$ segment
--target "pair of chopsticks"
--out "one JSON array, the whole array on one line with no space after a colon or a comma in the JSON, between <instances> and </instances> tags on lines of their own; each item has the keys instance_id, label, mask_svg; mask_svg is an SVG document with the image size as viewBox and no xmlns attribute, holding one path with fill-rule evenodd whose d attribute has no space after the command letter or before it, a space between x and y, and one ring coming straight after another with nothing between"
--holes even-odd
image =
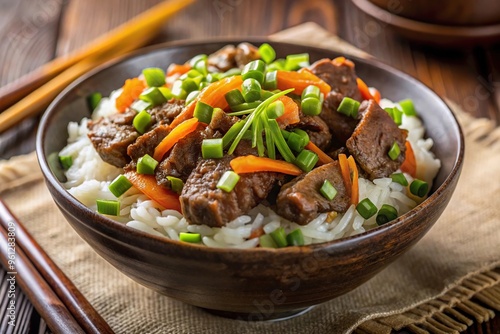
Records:
<instances>
[{"instance_id":1,"label":"pair of chopsticks","mask_svg":"<svg viewBox=\"0 0 500 334\"><path fill-rule=\"evenodd\" d=\"M37 70L0 89L0 110L4 110L0 115L0 134L25 118L35 115L45 108L68 84L89 70L113 58L127 53L144 45L154 37L166 19L170 17L193 2L195 0L169 0L160 3L94 41L87 46L76 51L66 56L57 58L41 67Z\"/></svg>"},{"instance_id":2,"label":"pair of chopsticks","mask_svg":"<svg viewBox=\"0 0 500 334\"><path fill-rule=\"evenodd\" d=\"M98 334L115 333L63 272L48 256L4 203L0 199L0 261L7 271L7 278L14 278L16 288L20 288L29 299L35 308L44 319L52 331L58 333L85 333Z\"/></svg>"}]
</instances>

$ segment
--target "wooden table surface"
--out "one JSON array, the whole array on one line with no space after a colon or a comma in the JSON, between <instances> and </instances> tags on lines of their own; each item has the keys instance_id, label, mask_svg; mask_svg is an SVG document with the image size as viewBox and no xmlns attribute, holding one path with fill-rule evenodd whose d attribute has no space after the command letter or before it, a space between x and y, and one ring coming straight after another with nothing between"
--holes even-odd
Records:
<instances>
[{"instance_id":1,"label":"wooden table surface","mask_svg":"<svg viewBox=\"0 0 500 334\"><path fill-rule=\"evenodd\" d=\"M257 0L200 0L167 22L155 42L171 41L183 39L201 39L209 37L265 36L304 22L312 21L383 61L417 78L433 89L441 96L447 98L461 106L465 111L477 117L485 117L500 123L500 44L447 50L435 49L418 45L398 37L386 26L368 17L348 1L336 0L277 0L273 1ZM159 0L0 0L0 86L7 84L53 58L70 52L159 2ZM28 119L0 136L0 159L32 151L38 118ZM465 333L500 333L500 320L498 316L491 321L483 324L474 323Z\"/></svg>"}]
</instances>

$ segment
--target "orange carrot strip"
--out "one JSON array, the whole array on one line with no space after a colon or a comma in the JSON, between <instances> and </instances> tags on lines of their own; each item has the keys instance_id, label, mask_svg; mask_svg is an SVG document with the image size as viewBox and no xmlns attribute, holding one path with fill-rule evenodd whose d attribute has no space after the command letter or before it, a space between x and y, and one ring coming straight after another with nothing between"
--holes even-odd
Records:
<instances>
[{"instance_id":1,"label":"orange carrot strip","mask_svg":"<svg viewBox=\"0 0 500 334\"><path fill-rule=\"evenodd\" d=\"M346 190L348 196L351 196L352 192L352 186L350 174L349 164L347 160L347 158L345 154L338 154L338 159L342 176Z\"/></svg>"},{"instance_id":2,"label":"orange carrot strip","mask_svg":"<svg viewBox=\"0 0 500 334\"><path fill-rule=\"evenodd\" d=\"M157 184L155 177L153 175L139 174L134 171L130 171L124 174L127 178L134 186L136 188L143 193L149 198L157 202L166 209L172 209L181 212L181 208L178 194L163 187Z\"/></svg>"},{"instance_id":3,"label":"orange carrot strip","mask_svg":"<svg viewBox=\"0 0 500 334\"><path fill-rule=\"evenodd\" d=\"M285 89L296 88L292 93L300 95L305 88L310 85L316 85L325 96L331 91L331 87L325 82L311 72L306 70L298 72L294 71L289 71L277 70L277 88L281 90L287 90Z\"/></svg>"},{"instance_id":4,"label":"orange carrot strip","mask_svg":"<svg viewBox=\"0 0 500 334\"><path fill-rule=\"evenodd\" d=\"M160 161L167 152L181 139L196 129L198 124L199 124L198 119L194 118L190 118L177 126L170 131L167 136L158 144L154 151L154 156L153 156L155 160Z\"/></svg>"},{"instance_id":5,"label":"orange carrot strip","mask_svg":"<svg viewBox=\"0 0 500 334\"><path fill-rule=\"evenodd\" d=\"M358 170L355 161L352 155L347 160L349 167L349 168L352 173L352 185L351 200L351 204L356 205L358 204L359 200L359 189Z\"/></svg>"},{"instance_id":6,"label":"orange carrot strip","mask_svg":"<svg viewBox=\"0 0 500 334\"><path fill-rule=\"evenodd\" d=\"M405 172L409 174L413 177L415 177L417 168L415 155L411 145L409 141L406 141L405 145L406 147L405 159L400 167L401 171Z\"/></svg>"},{"instance_id":7,"label":"orange carrot strip","mask_svg":"<svg viewBox=\"0 0 500 334\"><path fill-rule=\"evenodd\" d=\"M346 65L353 68L354 67L354 63L350 60L345 58L346 57L341 56L340 57L334 58L332 61L333 64L337 66Z\"/></svg>"},{"instance_id":8,"label":"orange carrot strip","mask_svg":"<svg viewBox=\"0 0 500 334\"><path fill-rule=\"evenodd\" d=\"M248 239L251 239L259 237L265 234L265 232L262 226L251 231L250 236L249 235Z\"/></svg>"},{"instance_id":9,"label":"orange carrot strip","mask_svg":"<svg viewBox=\"0 0 500 334\"><path fill-rule=\"evenodd\" d=\"M318 155L319 159L318 161L318 165L321 165L333 162L334 160L324 152L311 141L309 141L309 143L304 147L309 150L310 150Z\"/></svg>"},{"instance_id":10,"label":"orange carrot strip","mask_svg":"<svg viewBox=\"0 0 500 334\"><path fill-rule=\"evenodd\" d=\"M115 105L118 111L118 112L122 113L131 105L134 100L136 100L145 88L146 86L142 80L138 78L134 78L126 80L121 93L115 101Z\"/></svg>"},{"instance_id":11,"label":"orange carrot strip","mask_svg":"<svg viewBox=\"0 0 500 334\"><path fill-rule=\"evenodd\" d=\"M231 160L230 165L233 170L238 174L260 172L277 172L290 175L294 175L296 176L302 174L302 170L298 167L291 163L284 161L271 159L266 157L259 157L251 155L241 156L235 158Z\"/></svg>"},{"instance_id":12,"label":"orange carrot strip","mask_svg":"<svg viewBox=\"0 0 500 334\"><path fill-rule=\"evenodd\" d=\"M177 64L173 63L168 67L166 75L168 76L177 75L181 75L187 73L191 68L192 67L188 64Z\"/></svg>"},{"instance_id":13,"label":"orange carrot strip","mask_svg":"<svg viewBox=\"0 0 500 334\"><path fill-rule=\"evenodd\" d=\"M358 78L357 77L357 82L358 88L363 98L363 99L367 100L374 99L374 98L370 92L367 85L366 84L362 79Z\"/></svg>"},{"instance_id":14,"label":"orange carrot strip","mask_svg":"<svg viewBox=\"0 0 500 334\"><path fill-rule=\"evenodd\" d=\"M215 108L227 109L228 105L225 99L225 94L234 89L241 89L242 80L241 76L234 76L218 81L214 82L201 91L197 98L190 103L172 122L170 125L171 130L184 121L193 117L196 104L199 101L203 102Z\"/></svg>"},{"instance_id":15,"label":"orange carrot strip","mask_svg":"<svg viewBox=\"0 0 500 334\"><path fill-rule=\"evenodd\" d=\"M369 87L369 91L373 97L374 100L378 103L380 103L381 97L381 95L379 91L375 88L371 87L370 89Z\"/></svg>"},{"instance_id":16,"label":"orange carrot strip","mask_svg":"<svg viewBox=\"0 0 500 334\"><path fill-rule=\"evenodd\" d=\"M287 96L282 96L275 100L280 101L284 103L284 114L277 118L276 120L280 126L284 128L289 125L298 123L300 120L299 109L297 103L291 98Z\"/></svg>"}]
</instances>

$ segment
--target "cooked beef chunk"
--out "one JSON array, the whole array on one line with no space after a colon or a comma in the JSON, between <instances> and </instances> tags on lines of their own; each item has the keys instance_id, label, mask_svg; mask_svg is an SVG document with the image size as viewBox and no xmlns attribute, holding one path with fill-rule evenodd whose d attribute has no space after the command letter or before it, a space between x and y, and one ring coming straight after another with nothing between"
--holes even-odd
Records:
<instances>
[{"instance_id":1,"label":"cooked beef chunk","mask_svg":"<svg viewBox=\"0 0 500 334\"><path fill-rule=\"evenodd\" d=\"M406 149L405 144L407 135L407 131L399 128L388 114L373 100L362 102L359 111L361 119L353 134L347 141L346 145L349 151L358 163L371 179L388 176L398 169L404 160ZM387 155L395 141L398 145L401 151L397 159L393 160Z\"/></svg>"},{"instance_id":2,"label":"cooked beef chunk","mask_svg":"<svg viewBox=\"0 0 500 334\"><path fill-rule=\"evenodd\" d=\"M335 149L329 152L328 153L329 156L335 160L338 160L338 155L341 154L349 155L349 153L346 147L344 146L341 147L336 149Z\"/></svg>"},{"instance_id":3,"label":"cooked beef chunk","mask_svg":"<svg viewBox=\"0 0 500 334\"><path fill-rule=\"evenodd\" d=\"M329 147L332 136L330 132L327 124L318 116L308 116L301 113L300 118L300 122L293 127L295 128L299 128L307 132L311 141L323 151Z\"/></svg>"},{"instance_id":4,"label":"cooked beef chunk","mask_svg":"<svg viewBox=\"0 0 500 334\"><path fill-rule=\"evenodd\" d=\"M127 153L132 159L135 162L140 158L146 154L153 156L155 148L169 132L167 126L163 125L156 127L144 134L139 137L133 144L129 145L127 149Z\"/></svg>"},{"instance_id":5,"label":"cooked beef chunk","mask_svg":"<svg viewBox=\"0 0 500 334\"><path fill-rule=\"evenodd\" d=\"M235 116L230 116L226 114L227 113L222 110L218 109L214 111L210 124L209 125L209 126L212 130L222 132L220 133L225 134L231 127L231 126L239 120L239 118Z\"/></svg>"},{"instance_id":6,"label":"cooked beef chunk","mask_svg":"<svg viewBox=\"0 0 500 334\"><path fill-rule=\"evenodd\" d=\"M335 161L316 168L310 172L297 177L290 182L284 185L278 195L277 202L277 213L282 216L292 221L302 225L306 225L319 214L332 211L343 212L347 210L350 204L350 199L346 192L341 173L338 161ZM325 180L329 180L337 191L337 195L330 201L321 195L320 189Z\"/></svg>"},{"instance_id":7,"label":"cooked beef chunk","mask_svg":"<svg viewBox=\"0 0 500 334\"><path fill-rule=\"evenodd\" d=\"M196 168L186 182L180 197L181 207L185 218L192 224L204 224L214 227L221 227L232 220L241 215L246 213L266 198L275 185L283 180L283 175L278 173L261 172L257 173L241 174L239 181L231 192L226 192L215 187L225 171L230 170L230 162L233 156L226 156L220 159L213 159L201 160Z\"/></svg>"},{"instance_id":8,"label":"cooked beef chunk","mask_svg":"<svg viewBox=\"0 0 500 334\"><path fill-rule=\"evenodd\" d=\"M223 48L208 56L208 65L217 71L224 72L236 66L235 56L236 54L236 48L232 45L227 45L223 47Z\"/></svg>"},{"instance_id":9,"label":"cooked beef chunk","mask_svg":"<svg viewBox=\"0 0 500 334\"><path fill-rule=\"evenodd\" d=\"M239 44L236 49L236 53L235 57L236 65L241 68L242 68L248 63L251 61L255 60L260 59L260 55L257 47L256 47L249 43L244 42Z\"/></svg>"},{"instance_id":10,"label":"cooked beef chunk","mask_svg":"<svg viewBox=\"0 0 500 334\"><path fill-rule=\"evenodd\" d=\"M313 73L331 86L332 91L340 93L343 97L345 96L350 97L361 102L362 97L358 88L356 80L357 78L354 68L346 64L338 65L334 65L330 59L323 59L312 64L310 68Z\"/></svg>"},{"instance_id":11,"label":"cooked beef chunk","mask_svg":"<svg viewBox=\"0 0 500 334\"><path fill-rule=\"evenodd\" d=\"M351 136L359 120L345 115L337 111L339 105L343 98L343 96L339 93L332 91L327 95L323 104L322 111L319 116L324 120L330 130L332 137L332 146L335 148L344 145L346 140Z\"/></svg>"},{"instance_id":12,"label":"cooked beef chunk","mask_svg":"<svg viewBox=\"0 0 500 334\"><path fill-rule=\"evenodd\" d=\"M103 161L120 168L125 166L130 160L127 154L127 147L135 141L139 134L132 125L133 119L136 114L136 111L127 111L129 112L112 115L107 118L102 118L96 121L90 121L88 124L88 136L96 150L99 154Z\"/></svg>"},{"instance_id":13,"label":"cooked beef chunk","mask_svg":"<svg viewBox=\"0 0 500 334\"><path fill-rule=\"evenodd\" d=\"M185 101L172 99L171 100L159 106L152 108L149 112L151 115L151 129L159 125L163 125L163 124L167 125L171 123L176 116L185 108Z\"/></svg>"}]
</instances>

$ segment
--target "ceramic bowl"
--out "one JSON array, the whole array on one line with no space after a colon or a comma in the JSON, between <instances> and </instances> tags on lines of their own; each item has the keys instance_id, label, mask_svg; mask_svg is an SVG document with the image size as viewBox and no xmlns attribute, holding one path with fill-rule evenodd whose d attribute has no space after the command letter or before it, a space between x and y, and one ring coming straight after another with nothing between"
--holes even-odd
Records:
<instances>
[{"instance_id":1,"label":"ceramic bowl","mask_svg":"<svg viewBox=\"0 0 500 334\"><path fill-rule=\"evenodd\" d=\"M426 127L427 133L435 142L434 153L442 160L442 167L436 179L430 196L422 204L394 221L359 235L326 243L309 246L274 249L258 248L249 250L217 249L174 241L146 234L111 220L90 210L69 194L58 180L49 163L49 156L66 146L68 121L78 121L89 114L84 97L97 90L105 95L123 84L125 79L137 76L143 68L153 66L166 67L172 62L183 62L196 54L213 52L229 43L237 45L238 41L223 41L162 45L144 50L99 68L75 81L56 98L43 116L37 138L37 155L49 190L55 202L73 228L96 252L123 273L139 283L169 297L227 316L235 316L245 320L264 320L287 316L342 295L366 282L418 242L438 219L450 199L459 178L463 155L463 137L453 113L437 95L417 80L375 60L364 60L350 57L355 62L358 75L371 85L376 86L384 96L393 100L412 98ZM328 50L282 43L271 42L279 55L308 52L312 61L326 57L333 58L340 55ZM259 45L264 41L249 41Z\"/></svg>"}]
</instances>

